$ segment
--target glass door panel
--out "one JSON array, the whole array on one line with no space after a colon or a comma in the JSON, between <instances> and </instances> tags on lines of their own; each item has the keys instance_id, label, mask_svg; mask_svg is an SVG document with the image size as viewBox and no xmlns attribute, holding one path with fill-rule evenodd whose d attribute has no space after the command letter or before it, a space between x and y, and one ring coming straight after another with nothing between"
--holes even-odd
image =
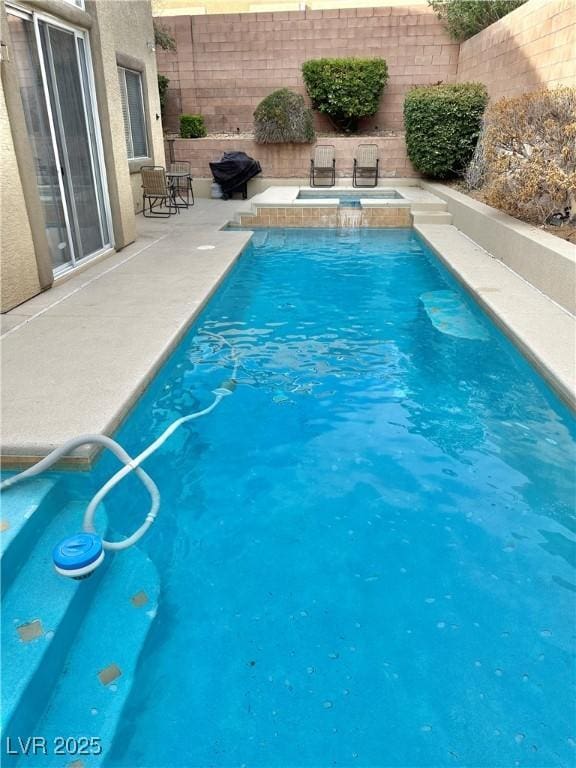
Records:
<instances>
[{"instance_id":1,"label":"glass door panel","mask_svg":"<svg viewBox=\"0 0 576 768\"><path fill-rule=\"evenodd\" d=\"M14 60L18 78L27 131L31 145L39 195L44 211L47 235L53 268L58 269L73 263L73 254L61 189L60 168L54 150L38 52L36 42L33 21L9 14L8 19Z\"/></svg>"},{"instance_id":2,"label":"glass door panel","mask_svg":"<svg viewBox=\"0 0 576 768\"><path fill-rule=\"evenodd\" d=\"M8 19L27 130L32 146L38 191L44 210L48 238L53 267L56 272L74 266L79 260L97 253L110 244L110 231L108 221L108 200L101 157L100 136L92 85L89 49L84 33L36 14L8 8Z\"/></svg>"},{"instance_id":3,"label":"glass door panel","mask_svg":"<svg viewBox=\"0 0 576 768\"><path fill-rule=\"evenodd\" d=\"M40 27L50 88L53 101L58 151L64 161L67 192L69 196L69 206L72 210L78 257L82 258L102 249L106 242L96 188L99 181L94 172L90 135L87 123L75 33L40 22Z\"/></svg>"},{"instance_id":4,"label":"glass door panel","mask_svg":"<svg viewBox=\"0 0 576 768\"><path fill-rule=\"evenodd\" d=\"M90 137L90 146L92 165L96 183L95 185L99 212L99 220L103 243L108 245L111 239L108 224L108 219L106 206L107 200L104 191L104 170L98 152L98 137L96 133L97 122L91 97L91 83L88 65L89 57L85 40L77 34L76 41L83 89L84 105Z\"/></svg>"}]
</instances>

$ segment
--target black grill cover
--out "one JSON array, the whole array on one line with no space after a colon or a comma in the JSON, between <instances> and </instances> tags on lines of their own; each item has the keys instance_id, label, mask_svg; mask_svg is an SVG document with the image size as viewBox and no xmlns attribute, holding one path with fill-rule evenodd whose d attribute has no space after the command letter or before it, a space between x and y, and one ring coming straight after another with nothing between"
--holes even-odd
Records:
<instances>
[{"instance_id":1,"label":"black grill cover","mask_svg":"<svg viewBox=\"0 0 576 768\"><path fill-rule=\"evenodd\" d=\"M226 195L230 195L242 189L250 179L254 177L262 171L260 163L244 153L245 152L230 152L224 153L220 161L209 163L214 179L220 186L222 190Z\"/></svg>"}]
</instances>

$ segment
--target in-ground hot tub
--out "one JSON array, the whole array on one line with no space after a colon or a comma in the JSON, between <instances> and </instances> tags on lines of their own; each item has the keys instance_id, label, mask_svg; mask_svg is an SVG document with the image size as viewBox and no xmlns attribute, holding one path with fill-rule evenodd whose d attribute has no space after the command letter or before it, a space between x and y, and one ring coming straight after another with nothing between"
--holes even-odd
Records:
<instances>
[{"instance_id":1,"label":"in-ground hot tub","mask_svg":"<svg viewBox=\"0 0 576 768\"><path fill-rule=\"evenodd\" d=\"M314 188L308 187L272 187L252 200L252 212L242 212L240 216L240 224L249 228L266 227L325 227L329 228L384 227L410 227L412 223L411 214L412 199L393 188L385 187L367 189L348 187Z\"/></svg>"},{"instance_id":2,"label":"in-ground hot tub","mask_svg":"<svg viewBox=\"0 0 576 768\"><path fill-rule=\"evenodd\" d=\"M319 188L315 189L309 189L301 188L296 199L301 200L337 199L340 207L353 207L358 208L362 207L362 199L369 199L371 202L377 200L383 201L405 199L397 190L389 188L380 188L368 189L356 188L352 189L346 188L342 189L334 188L323 189Z\"/></svg>"}]
</instances>

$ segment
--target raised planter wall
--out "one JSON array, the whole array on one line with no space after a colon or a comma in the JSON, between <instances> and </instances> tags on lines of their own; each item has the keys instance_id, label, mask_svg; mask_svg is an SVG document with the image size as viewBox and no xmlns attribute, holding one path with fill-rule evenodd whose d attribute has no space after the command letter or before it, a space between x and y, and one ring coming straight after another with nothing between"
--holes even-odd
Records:
<instances>
[{"instance_id":1,"label":"raised planter wall","mask_svg":"<svg viewBox=\"0 0 576 768\"><path fill-rule=\"evenodd\" d=\"M242 151L260 161L263 171L262 177L270 179L300 179L308 177L313 145L299 144L260 145L248 139L231 139L208 138L204 139L174 139L174 159L190 161L193 176L197 178L211 178L209 162L219 159L224 151ZM418 177L418 173L413 169L407 156L403 133L396 136L363 138L358 136L326 139L318 143L329 143L335 145L337 177L348 178L352 176L353 158L357 145L365 140L378 145L380 162L380 177ZM166 155L167 163L171 162L167 142Z\"/></svg>"}]
</instances>

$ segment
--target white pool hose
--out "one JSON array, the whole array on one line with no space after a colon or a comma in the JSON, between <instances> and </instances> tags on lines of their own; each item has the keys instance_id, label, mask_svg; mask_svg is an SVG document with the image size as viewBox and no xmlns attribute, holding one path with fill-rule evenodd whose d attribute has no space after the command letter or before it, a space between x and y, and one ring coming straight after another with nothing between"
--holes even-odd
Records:
<instances>
[{"instance_id":1,"label":"white pool hose","mask_svg":"<svg viewBox=\"0 0 576 768\"><path fill-rule=\"evenodd\" d=\"M147 473L136 465L124 448L111 438L98 434L85 434L67 441L49 454L35 465L1 483L0 490L3 491L12 486L25 480L36 476L49 469L62 458L81 446L89 444L101 445L110 450L128 467L130 471L134 470L150 495L151 505L143 525L130 537L120 542L110 542L102 540L104 549L124 549L137 541L146 531L155 519L160 503L160 495L157 486ZM94 499L88 505L84 518L84 531L94 531L93 522L95 507L91 509ZM90 509L90 518L87 516Z\"/></svg>"},{"instance_id":2,"label":"white pool hose","mask_svg":"<svg viewBox=\"0 0 576 768\"><path fill-rule=\"evenodd\" d=\"M85 434L67 441L33 466L6 480L0 484L0 492L25 480L36 476L49 469L62 458L81 446L89 444L100 445L111 450L124 465L98 490L89 503L84 514L83 531L90 533L94 532L94 518L98 506L115 486L130 473L134 472L145 487L150 497L150 507L146 515L144 523L130 536L120 541L115 542L102 539L102 548L108 550L124 550L139 541L155 520L160 506L160 494L157 486L150 476L139 465L156 452L179 427L188 422L210 413L215 409L222 399L234 391L238 362L234 349L230 343L220 335L204 332L204 334L213 337L231 348L231 356L234 363L232 377L213 391L214 399L210 405L202 410L177 419L153 442L133 459L119 443L107 436L98 434Z\"/></svg>"}]
</instances>

